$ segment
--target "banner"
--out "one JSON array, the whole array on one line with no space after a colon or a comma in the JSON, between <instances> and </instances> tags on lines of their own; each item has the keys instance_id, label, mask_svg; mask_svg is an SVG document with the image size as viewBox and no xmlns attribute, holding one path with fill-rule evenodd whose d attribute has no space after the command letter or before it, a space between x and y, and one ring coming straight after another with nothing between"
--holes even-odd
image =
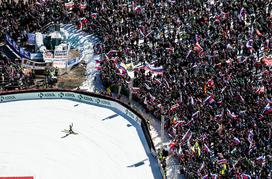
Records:
<instances>
[{"instance_id":1,"label":"banner","mask_svg":"<svg viewBox=\"0 0 272 179\"><path fill-rule=\"evenodd\" d=\"M30 45L34 45L36 41L36 37L35 34L31 33L29 33L27 34L28 38L28 42Z\"/></svg>"},{"instance_id":2,"label":"banner","mask_svg":"<svg viewBox=\"0 0 272 179\"><path fill-rule=\"evenodd\" d=\"M67 58L68 56L68 51L66 50L62 50L64 51L54 51L54 58Z\"/></svg>"}]
</instances>

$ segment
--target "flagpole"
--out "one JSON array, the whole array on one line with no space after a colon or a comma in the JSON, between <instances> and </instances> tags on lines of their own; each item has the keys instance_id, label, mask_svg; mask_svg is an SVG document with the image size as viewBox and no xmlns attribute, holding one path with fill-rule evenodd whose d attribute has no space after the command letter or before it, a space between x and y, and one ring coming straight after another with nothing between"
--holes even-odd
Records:
<instances>
[{"instance_id":1,"label":"flagpole","mask_svg":"<svg viewBox=\"0 0 272 179\"><path fill-rule=\"evenodd\" d=\"M132 105L132 90L134 79L135 78L131 78L131 82L129 84L129 104Z\"/></svg>"},{"instance_id":2,"label":"flagpole","mask_svg":"<svg viewBox=\"0 0 272 179\"><path fill-rule=\"evenodd\" d=\"M164 138L164 131L165 133L164 128L164 123L165 117L163 113L161 116L161 148L163 148Z\"/></svg>"}]
</instances>

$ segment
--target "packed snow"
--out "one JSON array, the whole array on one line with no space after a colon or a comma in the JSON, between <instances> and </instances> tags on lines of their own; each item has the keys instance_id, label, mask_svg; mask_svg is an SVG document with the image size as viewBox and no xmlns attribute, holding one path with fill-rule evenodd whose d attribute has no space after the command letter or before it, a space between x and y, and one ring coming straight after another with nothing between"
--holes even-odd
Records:
<instances>
[{"instance_id":1,"label":"packed snow","mask_svg":"<svg viewBox=\"0 0 272 179\"><path fill-rule=\"evenodd\" d=\"M0 177L7 176L34 176L35 179L82 179L86 178L103 179L139 179L160 178L159 169L154 159L147 150L148 146L142 139L144 138L143 133L135 123L129 119L124 118L119 112L106 108L68 100L28 100L0 104ZM64 129L68 130L71 123L73 123L73 129L78 135L71 134L65 137Z\"/></svg>"}]
</instances>

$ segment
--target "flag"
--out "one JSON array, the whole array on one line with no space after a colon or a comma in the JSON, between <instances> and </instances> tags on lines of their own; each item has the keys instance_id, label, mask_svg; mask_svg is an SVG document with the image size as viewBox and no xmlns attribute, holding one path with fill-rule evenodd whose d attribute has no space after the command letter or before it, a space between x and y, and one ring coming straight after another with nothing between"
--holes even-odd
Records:
<instances>
[{"instance_id":1,"label":"flag","mask_svg":"<svg viewBox=\"0 0 272 179\"><path fill-rule=\"evenodd\" d=\"M214 105L216 103L214 99L213 95L208 96L205 100L204 99L204 103L208 104L207 103L210 105Z\"/></svg>"},{"instance_id":2,"label":"flag","mask_svg":"<svg viewBox=\"0 0 272 179\"><path fill-rule=\"evenodd\" d=\"M154 77L154 81L155 83L160 85L161 83L161 81L159 79L155 78Z\"/></svg>"},{"instance_id":3,"label":"flag","mask_svg":"<svg viewBox=\"0 0 272 179\"><path fill-rule=\"evenodd\" d=\"M256 28L256 32L258 36L263 36L263 34L257 29Z\"/></svg>"},{"instance_id":4,"label":"flag","mask_svg":"<svg viewBox=\"0 0 272 179\"><path fill-rule=\"evenodd\" d=\"M191 105L194 105L195 104L194 99L191 95L190 100Z\"/></svg>"},{"instance_id":5,"label":"flag","mask_svg":"<svg viewBox=\"0 0 272 179\"><path fill-rule=\"evenodd\" d=\"M240 116L236 115L228 109L227 110L227 114L230 118L234 119L238 119L238 117Z\"/></svg>"},{"instance_id":6,"label":"flag","mask_svg":"<svg viewBox=\"0 0 272 179\"><path fill-rule=\"evenodd\" d=\"M138 87L131 87L130 89L132 94L136 94L140 93L140 88Z\"/></svg>"},{"instance_id":7,"label":"flag","mask_svg":"<svg viewBox=\"0 0 272 179\"><path fill-rule=\"evenodd\" d=\"M250 130L247 138L250 144L251 143L252 143L254 139L253 138L254 135L253 130Z\"/></svg>"},{"instance_id":8,"label":"flag","mask_svg":"<svg viewBox=\"0 0 272 179\"><path fill-rule=\"evenodd\" d=\"M174 126L173 125L174 128L178 127L182 127L182 126L186 125L186 121L180 120L179 121L178 120Z\"/></svg>"},{"instance_id":9,"label":"flag","mask_svg":"<svg viewBox=\"0 0 272 179\"><path fill-rule=\"evenodd\" d=\"M148 102L146 97L145 96L144 103L144 104L148 105Z\"/></svg>"},{"instance_id":10,"label":"flag","mask_svg":"<svg viewBox=\"0 0 272 179\"><path fill-rule=\"evenodd\" d=\"M176 0L168 0L169 3L174 4L176 3Z\"/></svg>"},{"instance_id":11,"label":"flag","mask_svg":"<svg viewBox=\"0 0 272 179\"><path fill-rule=\"evenodd\" d=\"M106 89L107 91L107 93L111 93L111 88L110 90L111 87L111 86Z\"/></svg>"},{"instance_id":12,"label":"flag","mask_svg":"<svg viewBox=\"0 0 272 179\"><path fill-rule=\"evenodd\" d=\"M169 52L168 53L172 55L174 52L174 48L172 47L168 48L165 49Z\"/></svg>"},{"instance_id":13,"label":"flag","mask_svg":"<svg viewBox=\"0 0 272 179\"><path fill-rule=\"evenodd\" d=\"M199 115L200 111L196 111L196 112L192 114L192 118L196 118L200 116Z\"/></svg>"},{"instance_id":14,"label":"flag","mask_svg":"<svg viewBox=\"0 0 272 179\"><path fill-rule=\"evenodd\" d=\"M241 174L241 179L251 179L251 176L247 174Z\"/></svg>"},{"instance_id":15,"label":"flag","mask_svg":"<svg viewBox=\"0 0 272 179\"><path fill-rule=\"evenodd\" d=\"M181 144L183 145L188 141L190 140L192 136L192 133L189 128L181 140L183 142Z\"/></svg>"},{"instance_id":16,"label":"flag","mask_svg":"<svg viewBox=\"0 0 272 179\"><path fill-rule=\"evenodd\" d=\"M176 141L172 141L169 145L170 151L173 151L175 149L177 142Z\"/></svg>"},{"instance_id":17,"label":"flag","mask_svg":"<svg viewBox=\"0 0 272 179\"><path fill-rule=\"evenodd\" d=\"M246 46L246 47L250 49L253 48L253 40L251 39L247 41Z\"/></svg>"},{"instance_id":18,"label":"flag","mask_svg":"<svg viewBox=\"0 0 272 179\"><path fill-rule=\"evenodd\" d=\"M27 34L28 40L28 42L30 45L34 45L36 41L36 37L34 33L29 33Z\"/></svg>"},{"instance_id":19,"label":"flag","mask_svg":"<svg viewBox=\"0 0 272 179\"><path fill-rule=\"evenodd\" d=\"M265 156L260 156L256 158L256 162L260 164L263 164L265 161Z\"/></svg>"},{"instance_id":20,"label":"flag","mask_svg":"<svg viewBox=\"0 0 272 179\"><path fill-rule=\"evenodd\" d=\"M263 94L265 89L263 85L262 87L259 87L256 91L257 94Z\"/></svg>"},{"instance_id":21,"label":"flag","mask_svg":"<svg viewBox=\"0 0 272 179\"><path fill-rule=\"evenodd\" d=\"M209 79L207 83L207 86L211 88L215 87L214 86L214 82L213 79Z\"/></svg>"},{"instance_id":22,"label":"flag","mask_svg":"<svg viewBox=\"0 0 272 179\"><path fill-rule=\"evenodd\" d=\"M218 175L216 174L212 174L209 176L210 175L206 175L201 179L218 179Z\"/></svg>"},{"instance_id":23,"label":"flag","mask_svg":"<svg viewBox=\"0 0 272 179\"><path fill-rule=\"evenodd\" d=\"M96 66L95 69L99 71L103 69L102 68L101 66Z\"/></svg>"},{"instance_id":24,"label":"flag","mask_svg":"<svg viewBox=\"0 0 272 179\"><path fill-rule=\"evenodd\" d=\"M101 60L95 60L96 62L96 64L100 64L101 62Z\"/></svg>"},{"instance_id":25,"label":"flag","mask_svg":"<svg viewBox=\"0 0 272 179\"><path fill-rule=\"evenodd\" d=\"M155 74L163 74L164 72L164 68L162 67L155 67L149 64L148 64L146 65L145 65L144 69L151 72Z\"/></svg>"},{"instance_id":26,"label":"flag","mask_svg":"<svg viewBox=\"0 0 272 179\"><path fill-rule=\"evenodd\" d=\"M238 145L242 142L236 137L234 137L233 142L235 145Z\"/></svg>"},{"instance_id":27,"label":"flag","mask_svg":"<svg viewBox=\"0 0 272 179\"><path fill-rule=\"evenodd\" d=\"M192 51L193 50L189 50L186 56L186 60L188 58Z\"/></svg>"},{"instance_id":28,"label":"flag","mask_svg":"<svg viewBox=\"0 0 272 179\"><path fill-rule=\"evenodd\" d=\"M271 113L272 111L272 107L268 104L269 105L265 106L263 113L265 115L267 115Z\"/></svg>"},{"instance_id":29,"label":"flag","mask_svg":"<svg viewBox=\"0 0 272 179\"><path fill-rule=\"evenodd\" d=\"M85 2L81 2L80 5L80 9L84 10L85 9L87 8L87 4Z\"/></svg>"},{"instance_id":30,"label":"flag","mask_svg":"<svg viewBox=\"0 0 272 179\"><path fill-rule=\"evenodd\" d=\"M166 84L166 86L169 90L170 87L168 81L164 78L163 78Z\"/></svg>"},{"instance_id":31,"label":"flag","mask_svg":"<svg viewBox=\"0 0 272 179\"><path fill-rule=\"evenodd\" d=\"M137 5L135 9L134 9L136 13L142 13L143 12L143 8L139 5L138 6Z\"/></svg>"},{"instance_id":32,"label":"flag","mask_svg":"<svg viewBox=\"0 0 272 179\"><path fill-rule=\"evenodd\" d=\"M244 21L245 16L246 12L244 8L242 7L240 10L239 15L238 13L238 18L240 21Z\"/></svg>"},{"instance_id":33,"label":"flag","mask_svg":"<svg viewBox=\"0 0 272 179\"><path fill-rule=\"evenodd\" d=\"M198 158L201 154L201 150L197 141L192 148L193 153L195 154L195 152L198 156Z\"/></svg>"},{"instance_id":34,"label":"flag","mask_svg":"<svg viewBox=\"0 0 272 179\"><path fill-rule=\"evenodd\" d=\"M153 102L154 102L156 98L154 96L149 93L149 95L152 103Z\"/></svg>"},{"instance_id":35,"label":"flag","mask_svg":"<svg viewBox=\"0 0 272 179\"><path fill-rule=\"evenodd\" d=\"M199 53L203 51L203 49L198 42L195 44L194 50Z\"/></svg>"},{"instance_id":36,"label":"flag","mask_svg":"<svg viewBox=\"0 0 272 179\"><path fill-rule=\"evenodd\" d=\"M144 85L147 90L151 90L151 88L148 84L144 83Z\"/></svg>"},{"instance_id":37,"label":"flag","mask_svg":"<svg viewBox=\"0 0 272 179\"><path fill-rule=\"evenodd\" d=\"M94 19L96 19L98 15L98 13L91 13L91 17Z\"/></svg>"},{"instance_id":38,"label":"flag","mask_svg":"<svg viewBox=\"0 0 272 179\"><path fill-rule=\"evenodd\" d=\"M228 161L225 159L220 159L222 160L217 160L217 162L219 165L224 164L228 164Z\"/></svg>"},{"instance_id":39,"label":"flag","mask_svg":"<svg viewBox=\"0 0 272 179\"><path fill-rule=\"evenodd\" d=\"M177 114L175 114L173 118L173 122L172 122L174 125L177 124L178 120Z\"/></svg>"},{"instance_id":40,"label":"flag","mask_svg":"<svg viewBox=\"0 0 272 179\"><path fill-rule=\"evenodd\" d=\"M127 69L125 64L123 63L121 63L117 65L117 67L119 70L121 74L127 74Z\"/></svg>"},{"instance_id":41,"label":"flag","mask_svg":"<svg viewBox=\"0 0 272 179\"><path fill-rule=\"evenodd\" d=\"M205 143L204 145L204 149L203 149L205 153L206 151L207 155L209 153L211 153L211 151L207 145Z\"/></svg>"},{"instance_id":42,"label":"flag","mask_svg":"<svg viewBox=\"0 0 272 179\"><path fill-rule=\"evenodd\" d=\"M106 55L109 57L115 56L118 52L117 50L110 50Z\"/></svg>"},{"instance_id":43,"label":"flag","mask_svg":"<svg viewBox=\"0 0 272 179\"><path fill-rule=\"evenodd\" d=\"M172 105L170 109L170 111L176 111L176 109L180 106L177 102L176 104Z\"/></svg>"},{"instance_id":44,"label":"flag","mask_svg":"<svg viewBox=\"0 0 272 179\"><path fill-rule=\"evenodd\" d=\"M199 34L195 34L195 39L197 43L201 40L201 36Z\"/></svg>"}]
</instances>

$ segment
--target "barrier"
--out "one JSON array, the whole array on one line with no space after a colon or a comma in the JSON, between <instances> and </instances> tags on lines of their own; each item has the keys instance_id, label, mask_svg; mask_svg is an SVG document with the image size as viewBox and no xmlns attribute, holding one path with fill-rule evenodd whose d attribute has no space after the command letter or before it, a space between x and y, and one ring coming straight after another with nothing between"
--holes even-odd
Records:
<instances>
[{"instance_id":1,"label":"barrier","mask_svg":"<svg viewBox=\"0 0 272 179\"><path fill-rule=\"evenodd\" d=\"M30 53L30 52L25 50L24 48L19 46L20 45L17 45L16 41L13 40L10 36L6 34L6 38L5 38L8 45L13 49L16 54L17 54L22 58L26 58L32 60L39 60L43 59L43 57L42 53Z\"/></svg>"},{"instance_id":2,"label":"barrier","mask_svg":"<svg viewBox=\"0 0 272 179\"><path fill-rule=\"evenodd\" d=\"M138 112L132 108L127 104L117 99L107 96L102 95L100 94L83 91L70 90L54 89L44 89L40 90L33 90L11 91L5 91L0 93L0 103L16 101L24 100L47 99L63 99L74 100L79 102L83 102L88 104L99 105L103 107L113 108L119 111L129 118L135 121L140 127L145 137L145 142L147 143L149 152L156 158L157 158L156 150L154 145L150 134L148 129L148 125L144 117ZM158 163L159 165L159 161L157 159Z\"/></svg>"}]
</instances>

